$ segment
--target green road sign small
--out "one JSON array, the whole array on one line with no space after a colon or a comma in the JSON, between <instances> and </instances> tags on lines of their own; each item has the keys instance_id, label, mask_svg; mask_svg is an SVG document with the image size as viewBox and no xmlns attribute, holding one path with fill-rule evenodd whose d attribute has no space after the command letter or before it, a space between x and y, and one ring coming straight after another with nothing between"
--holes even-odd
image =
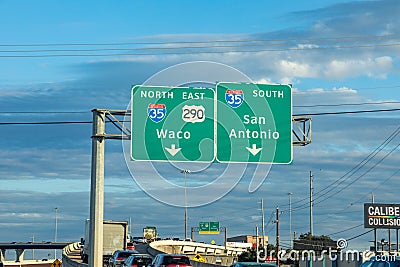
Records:
<instances>
[{"instance_id":1,"label":"green road sign small","mask_svg":"<svg viewBox=\"0 0 400 267\"><path fill-rule=\"evenodd\" d=\"M210 222L199 222L199 231L209 231L210 228L209 223Z\"/></svg>"},{"instance_id":2,"label":"green road sign small","mask_svg":"<svg viewBox=\"0 0 400 267\"><path fill-rule=\"evenodd\" d=\"M214 109L215 89L211 88L175 87L170 87L148 86L137 85L132 87L132 110L131 125L132 129L131 152L131 157L133 160L156 161L184 161L211 162L215 160L214 127L215 113Z\"/></svg>"},{"instance_id":3,"label":"green road sign small","mask_svg":"<svg viewBox=\"0 0 400 267\"><path fill-rule=\"evenodd\" d=\"M210 222L210 232L218 232L219 234L219 222Z\"/></svg>"},{"instance_id":4,"label":"green road sign small","mask_svg":"<svg viewBox=\"0 0 400 267\"><path fill-rule=\"evenodd\" d=\"M220 233L219 228L219 222L199 222L199 234L218 234Z\"/></svg>"},{"instance_id":5,"label":"green road sign small","mask_svg":"<svg viewBox=\"0 0 400 267\"><path fill-rule=\"evenodd\" d=\"M217 96L216 112L217 124L217 132L216 137L217 151L216 160L225 163L235 162L240 163L278 163L287 164L292 162L292 106L291 85L276 85L241 83L228 83L222 82L217 84L216 92Z\"/></svg>"}]
</instances>

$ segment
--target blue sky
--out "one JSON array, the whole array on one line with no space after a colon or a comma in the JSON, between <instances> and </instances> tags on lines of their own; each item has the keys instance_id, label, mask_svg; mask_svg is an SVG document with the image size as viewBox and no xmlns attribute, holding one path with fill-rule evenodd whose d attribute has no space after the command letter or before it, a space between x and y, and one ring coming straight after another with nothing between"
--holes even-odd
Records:
<instances>
[{"instance_id":1,"label":"blue sky","mask_svg":"<svg viewBox=\"0 0 400 267\"><path fill-rule=\"evenodd\" d=\"M258 83L293 83L293 114L302 114L399 108L399 25L400 2L393 0L370 1L198 1L15 1L0 0L0 122L79 121L91 121L93 108L125 109L129 103L131 84L143 84L156 73L177 64L194 61L208 61L231 66ZM199 221L218 220L229 229L229 235L253 234L256 225L261 225L260 198L265 199L266 234L274 241L274 224L268 220L277 205L282 208L282 240L288 244L288 191L293 193L293 229L299 234L309 231L307 206L309 171L313 170L316 199L314 210L314 234L331 234L332 238L351 238L368 231L359 225L363 222L362 204L370 199L373 191L377 202L398 203L399 174L398 170L399 112L375 112L353 114L313 115L313 142L308 147L294 147L294 159L291 165L274 165L257 191L250 193L248 188L256 167L251 165L244 169L242 176L223 177L224 165L217 163L187 178L189 186L208 182L217 176L238 184L220 198L199 207L189 208L189 226L197 226ZM54 207L59 209L58 241L79 240L83 233L84 221L89 215L91 124L33 125L2 125L0 130L0 241L29 241L34 234L37 240L52 240L54 236ZM163 203L144 193L130 175L120 141L106 141L105 218L133 220L133 234L138 236L145 225L157 225L162 236L182 236L183 209ZM182 175L170 164L158 164L157 168L173 183L182 184ZM366 248L373 237L371 233L349 241L352 248ZM146 178L148 174L143 166L133 164L135 175ZM205 241L222 240L222 236L196 236ZM200 195L196 193L189 197L194 201L207 199L207 193ZM172 196L182 193L171 190L161 191ZM227 186L217 183L215 191ZM386 232L381 231L379 238L387 238ZM200 40L205 48L195 48Z\"/></svg>"}]
</instances>

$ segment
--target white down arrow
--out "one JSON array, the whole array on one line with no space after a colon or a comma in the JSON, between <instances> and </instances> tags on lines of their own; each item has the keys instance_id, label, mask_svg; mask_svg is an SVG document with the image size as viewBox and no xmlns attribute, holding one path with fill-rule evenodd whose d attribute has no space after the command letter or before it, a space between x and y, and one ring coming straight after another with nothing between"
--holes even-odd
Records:
<instances>
[{"instance_id":1,"label":"white down arrow","mask_svg":"<svg viewBox=\"0 0 400 267\"><path fill-rule=\"evenodd\" d=\"M258 148L257 149L256 144L252 144L252 148L246 147L247 150L254 156L258 154L262 149L263 148Z\"/></svg>"},{"instance_id":2,"label":"white down arrow","mask_svg":"<svg viewBox=\"0 0 400 267\"><path fill-rule=\"evenodd\" d=\"M165 148L167 151L168 152L173 156L174 156L182 149L180 148L176 148L175 144L173 144L172 143L171 148L165 147Z\"/></svg>"}]
</instances>

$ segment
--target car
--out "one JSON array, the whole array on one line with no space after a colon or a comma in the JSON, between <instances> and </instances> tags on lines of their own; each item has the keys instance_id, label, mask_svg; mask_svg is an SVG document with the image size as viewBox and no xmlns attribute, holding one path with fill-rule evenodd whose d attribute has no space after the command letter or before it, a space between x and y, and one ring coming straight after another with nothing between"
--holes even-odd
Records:
<instances>
[{"instance_id":1,"label":"car","mask_svg":"<svg viewBox=\"0 0 400 267\"><path fill-rule=\"evenodd\" d=\"M364 262L361 266L362 267L400 267L400 257L396 257L392 255L377 255L379 256L375 256L368 260Z\"/></svg>"},{"instance_id":2,"label":"car","mask_svg":"<svg viewBox=\"0 0 400 267\"><path fill-rule=\"evenodd\" d=\"M135 250L135 244L134 246L133 242L128 242L127 245L126 249L129 250Z\"/></svg>"},{"instance_id":3,"label":"car","mask_svg":"<svg viewBox=\"0 0 400 267\"><path fill-rule=\"evenodd\" d=\"M139 252L135 250L118 250L114 252L112 256L109 260L108 263L108 267L120 267L126 259L130 256L134 254L139 254Z\"/></svg>"},{"instance_id":4,"label":"car","mask_svg":"<svg viewBox=\"0 0 400 267\"><path fill-rule=\"evenodd\" d=\"M152 261L152 257L148 254L136 254L128 257L121 266L124 267L147 267Z\"/></svg>"},{"instance_id":5,"label":"car","mask_svg":"<svg viewBox=\"0 0 400 267\"><path fill-rule=\"evenodd\" d=\"M142 243L146 243L146 239L142 237L137 236L135 237L134 237L130 240L133 240L131 241L138 244Z\"/></svg>"},{"instance_id":6,"label":"car","mask_svg":"<svg viewBox=\"0 0 400 267\"><path fill-rule=\"evenodd\" d=\"M231 267L276 267L278 266L274 263L266 263L248 262L237 262L233 264L232 263Z\"/></svg>"},{"instance_id":7,"label":"car","mask_svg":"<svg viewBox=\"0 0 400 267\"><path fill-rule=\"evenodd\" d=\"M150 265L148 266L153 267L192 267L190 260L187 255L179 254L157 254Z\"/></svg>"}]
</instances>

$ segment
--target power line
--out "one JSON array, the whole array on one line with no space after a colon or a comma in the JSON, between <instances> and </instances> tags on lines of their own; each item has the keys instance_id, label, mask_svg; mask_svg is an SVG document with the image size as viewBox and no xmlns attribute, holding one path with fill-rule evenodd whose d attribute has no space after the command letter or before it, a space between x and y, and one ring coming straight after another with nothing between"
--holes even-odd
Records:
<instances>
[{"instance_id":1,"label":"power line","mask_svg":"<svg viewBox=\"0 0 400 267\"><path fill-rule=\"evenodd\" d=\"M92 113L89 111L0 111L0 114L87 114Z\"/></svg>"},{"instance_id":2,"label":"power line","mask_svg":"<svg viewBox=\"0 0 400 267\"><path fill-rule=\"evenodd\" d=\"M308 41L329 40L336 41L340 40L355 39L357 42L357 39L371 39L384 40L388 38L396 40L400 38L400 35L396 34L386 34L384 35L366 35L344 36L323 37L293 38L271 39L243 39L237 40L227 39L223 40L217 39L218 40L196 41L172 41L134 42L126 42L104 43L48 43L26 44L0 44L0 47L7 47L16 46L23 47L38 46L38 47L45 46L43 47L52 46L114 46L137 45L160 45L183 44L198 44L221 43L232 43L255 42L266 42L299 41Z\"/></svg>"},{"instance_id":3,"label":"power line","mask_svg":"<svg viewBox=\"0 0 400 267\"><path fill-rule=\"evenodd\" d=\"M373 231L375 229L372 229L363 233L350 238L345 239L348 241L355 239L364 235Z\"/></svg>"},{"instance_id":4,"label":"power line","mask_svg":"<svg viewBox=\"0 0 400 267\"><path fill-rule=\"evenodd\" d=\"M400 109L389 109L385 110L380 109L376 110L369 110L351 111L337 112L321 113L299 114L293 114L293 116L300 116L321 115L345 114L369 113L390 112L396 111L400 111ZM51 122L0 122L0 125L19 125L19 124L23 125L27 125L32 124L32 125L39 124L69 124L80 123L82 124L87 123L91 123L93 122L85 121L53 121ZM47 113L51 114L52 113L88 113L84 111L74 112L41 112L43 111L37 112L15 112L3 111L5 112L0 112L0 114L9 114L16 113L14 114L27 113L31 113L36 114Z\"/></svg>"},{"instance_id":5,"label":"power line","mask_svg":"<svg viewBox=\"0 0 400 267\"><path fill-rule=\"evenodd\" d=\"M349 228L345 229L341 231L336 232L326 235L329 236L330 236L341 233L357 228L364 225L363 223L361 224L359 224L355 226L353 226Z\"/></svg>"},{"instance_id":6,"label":"power line","mask_svg":"<svg viewBox=\"0 0 400 267\"><path fill-rule=\"evenodd\" d=\"M361 175L354 180L349 184L340 189L329 196L315 203L315 205L327 200L328 199L341 192L353 184L361 178L365 176L367 174L383 161L385 159L395 151L400 145L400 143L397 145L391 150L381 159L366 171ZM320 198L316 196L315 200Z\"/></svg>"},{"instance_id":7,"label":"power line","mask_svg":"<svg viewBox=\"0 0 400 267\"><path fill-rule=\"evenodd\" d=\"M376 163L366 171L347 185L341 188L337 191L324 198L317 202L314 201L318 199L330 192L334 189L338 187L339 185L336 186L331 190L323 194L316 197L313 202L313 205L317 205L331 198L344 190L349 187L367 174L383 161L385 159L395 151L400 145L400 143L399 143L382 158ZM299 210L303 209L308 208L307 203L294 208L292 209L295 210Z\"/></svg>"},{"instance_id":8,"label":"power line","mask_svg":"<svg viewBox=\"0 0 400 267\"><path fill-rule=\"evenodd\" d=\"M354 167L339 178L322 189L314 194L315 198L314 201L326 195L347 180L352 176L359 170L364 166L390 143L400 132L400 127L398 127L376 148L370 154ZM308 208L308 197L306 197L296 201L292 203L304 203L299 205L292 208L295 210L299 210L303 209ZM327 190L328 192L322 193ZM349 176L346 178L347 174Z\"/></svg>"},{"instance_id":9,"label":"power line","mask_svg":"<svg viewBox=\"0 0 400 267\"><path fill-rule=\"evenodd\" d=\"M376 186L369 191L373 192L378 188L380 187L396 175L400 172L400 169L397 169L394 173L384 180L380 180L382 181ZM355 204L360 203L364 203L365 201L360 202L362 201L361 200L365 198L369 195L370 195L370 192L367 193L357 200L351 203L352 205Z\"/></svg>"},{"instance_id":10,"label":"power line","mask_svg":"<svg viewBox=\"0 0 400 267\"><path fill-rule=\"evenodd\" d=\"M334 112L327 112L311 113L307 113L297 114L294 116L314 116L327 115L331 115L348 114L367 113L387 112L400 111L400 109L398 108L396 109L387 109L369 110L350 111Z\"/></svg>"},{"instance_id":11,"label":"power line","mask_svg":"<svg viewBox=\"0 0 400 267\"><path fill-rule=\"evenodd\" d=\"M400 101L384 101L382 102L370 102L354 103L332 104L328 104L306 105L293 105L293 107L300 108L326 107L350 106L376 105L393 104L400 104ZM91 112L89 111L0 111L0 114L88 114ZM368 112L370 111L343 111L347 113L352 112L357 113ZM400 110L400 109L390 109L386 110L381 110L383 111L395 111ZM316 113L314 114L324 115L323 113ZM338 112L334 113L337 114L341 114ZM299 115L304 115L302 114L296 114ZM326 115L331 115L329 114L331 113L327 114ZM307 114L310 115L314 115L312 114Z\"/></svg>"},{"instance_id":12,"label":"power line","mask_svg":"<svg viewBox=\"0 0 400 267\"><path fill-rule=\"evenodd\" d=\"M400 104L400 101L384 101L382 102L371 102L353 103L349 103L331 104L325 104L307 105L293 105L293 107L303 108L308 107L306 108L313 107L329 107L348 106L355 106L372 105L376 105L395 104Z\"/></svg>"},{"instance_id":13,"label":"power line","mask_svg":"<svg viewBox=\"0 0 400 267\"><path fill-rule=\"evenodd\" d=\"M280 49L264 49L242 50L235 50L213 51L188 51L184 52L180 51L176 52L170 52L148 53L132 53L94 54L55 54L33 55L0 55L0 58L38 58L61 57L95 57L136 56L145 56L178 55L188 55L211 54L218 54L241 53L248 53L271 52L298 51L311 50L320 50L341 49L364 48L383 47L400 46L400 43L393 43L391 44L384 44L362 45L333 46L331 47L296 47Z\"/></svg>"},{"instance_id":14,"label":"power line","mask_svg":"<svg viewBox=\"0 0 400 267\"><path fill-rule=\"evenodd\" d=\"M291 43L284 43L280 41L276 43L270 43L277 41L263 40L232 40L230 41L221 41L187 42L179 43L181 42L161 43L157 43L165 46L136 47L126 48L107 48L73 49L47 49L25 50L0 50L0 53L32 53L55 52L89 52L112 51L135 51L158 50L168 50L191 49L198 49L221 48L237 48L250 47L273 46L283 46ZM309 45L311 43L296 43L297 46ZM237 43L233 45L222 45L218 43ZM135 45L139 44L143 45L144 44L148 45L152 43L130 43ZM182 44L186 46L171 46L171 44ZM326 41L332 39L315 39L311 41L320 40ZM337 40L332 40L336 44ZM82 46L87 46L90 44L85 44ZM192 46L187 46L187 44L192 44ZM199 44L207 44L201 46ZM128 42L123 45L129 44ZM398 41L398 38L394 39ZM267 45L266 42L270 42ZM121 45L120 43L115 45ZM49 45L45 47L53 46ZM44 45L38 46L43 47ZM100 46L98 45L92 45L95 46ZM315 45L317 43L312 43ZM102 46L104 44L99 44Z\"/></svg>"},{"instance_id":15,"label":"power line","mask_svg":"<svg viewBox=\"0 0 400 267\"><path fill-rule=\"evenodd\" d=\"M46 121L48 122L0 122L0 125L49 125L66 124L90 124L94 122L90 121L50 121L52 122Z\"/></svg>"}]
</instances>

